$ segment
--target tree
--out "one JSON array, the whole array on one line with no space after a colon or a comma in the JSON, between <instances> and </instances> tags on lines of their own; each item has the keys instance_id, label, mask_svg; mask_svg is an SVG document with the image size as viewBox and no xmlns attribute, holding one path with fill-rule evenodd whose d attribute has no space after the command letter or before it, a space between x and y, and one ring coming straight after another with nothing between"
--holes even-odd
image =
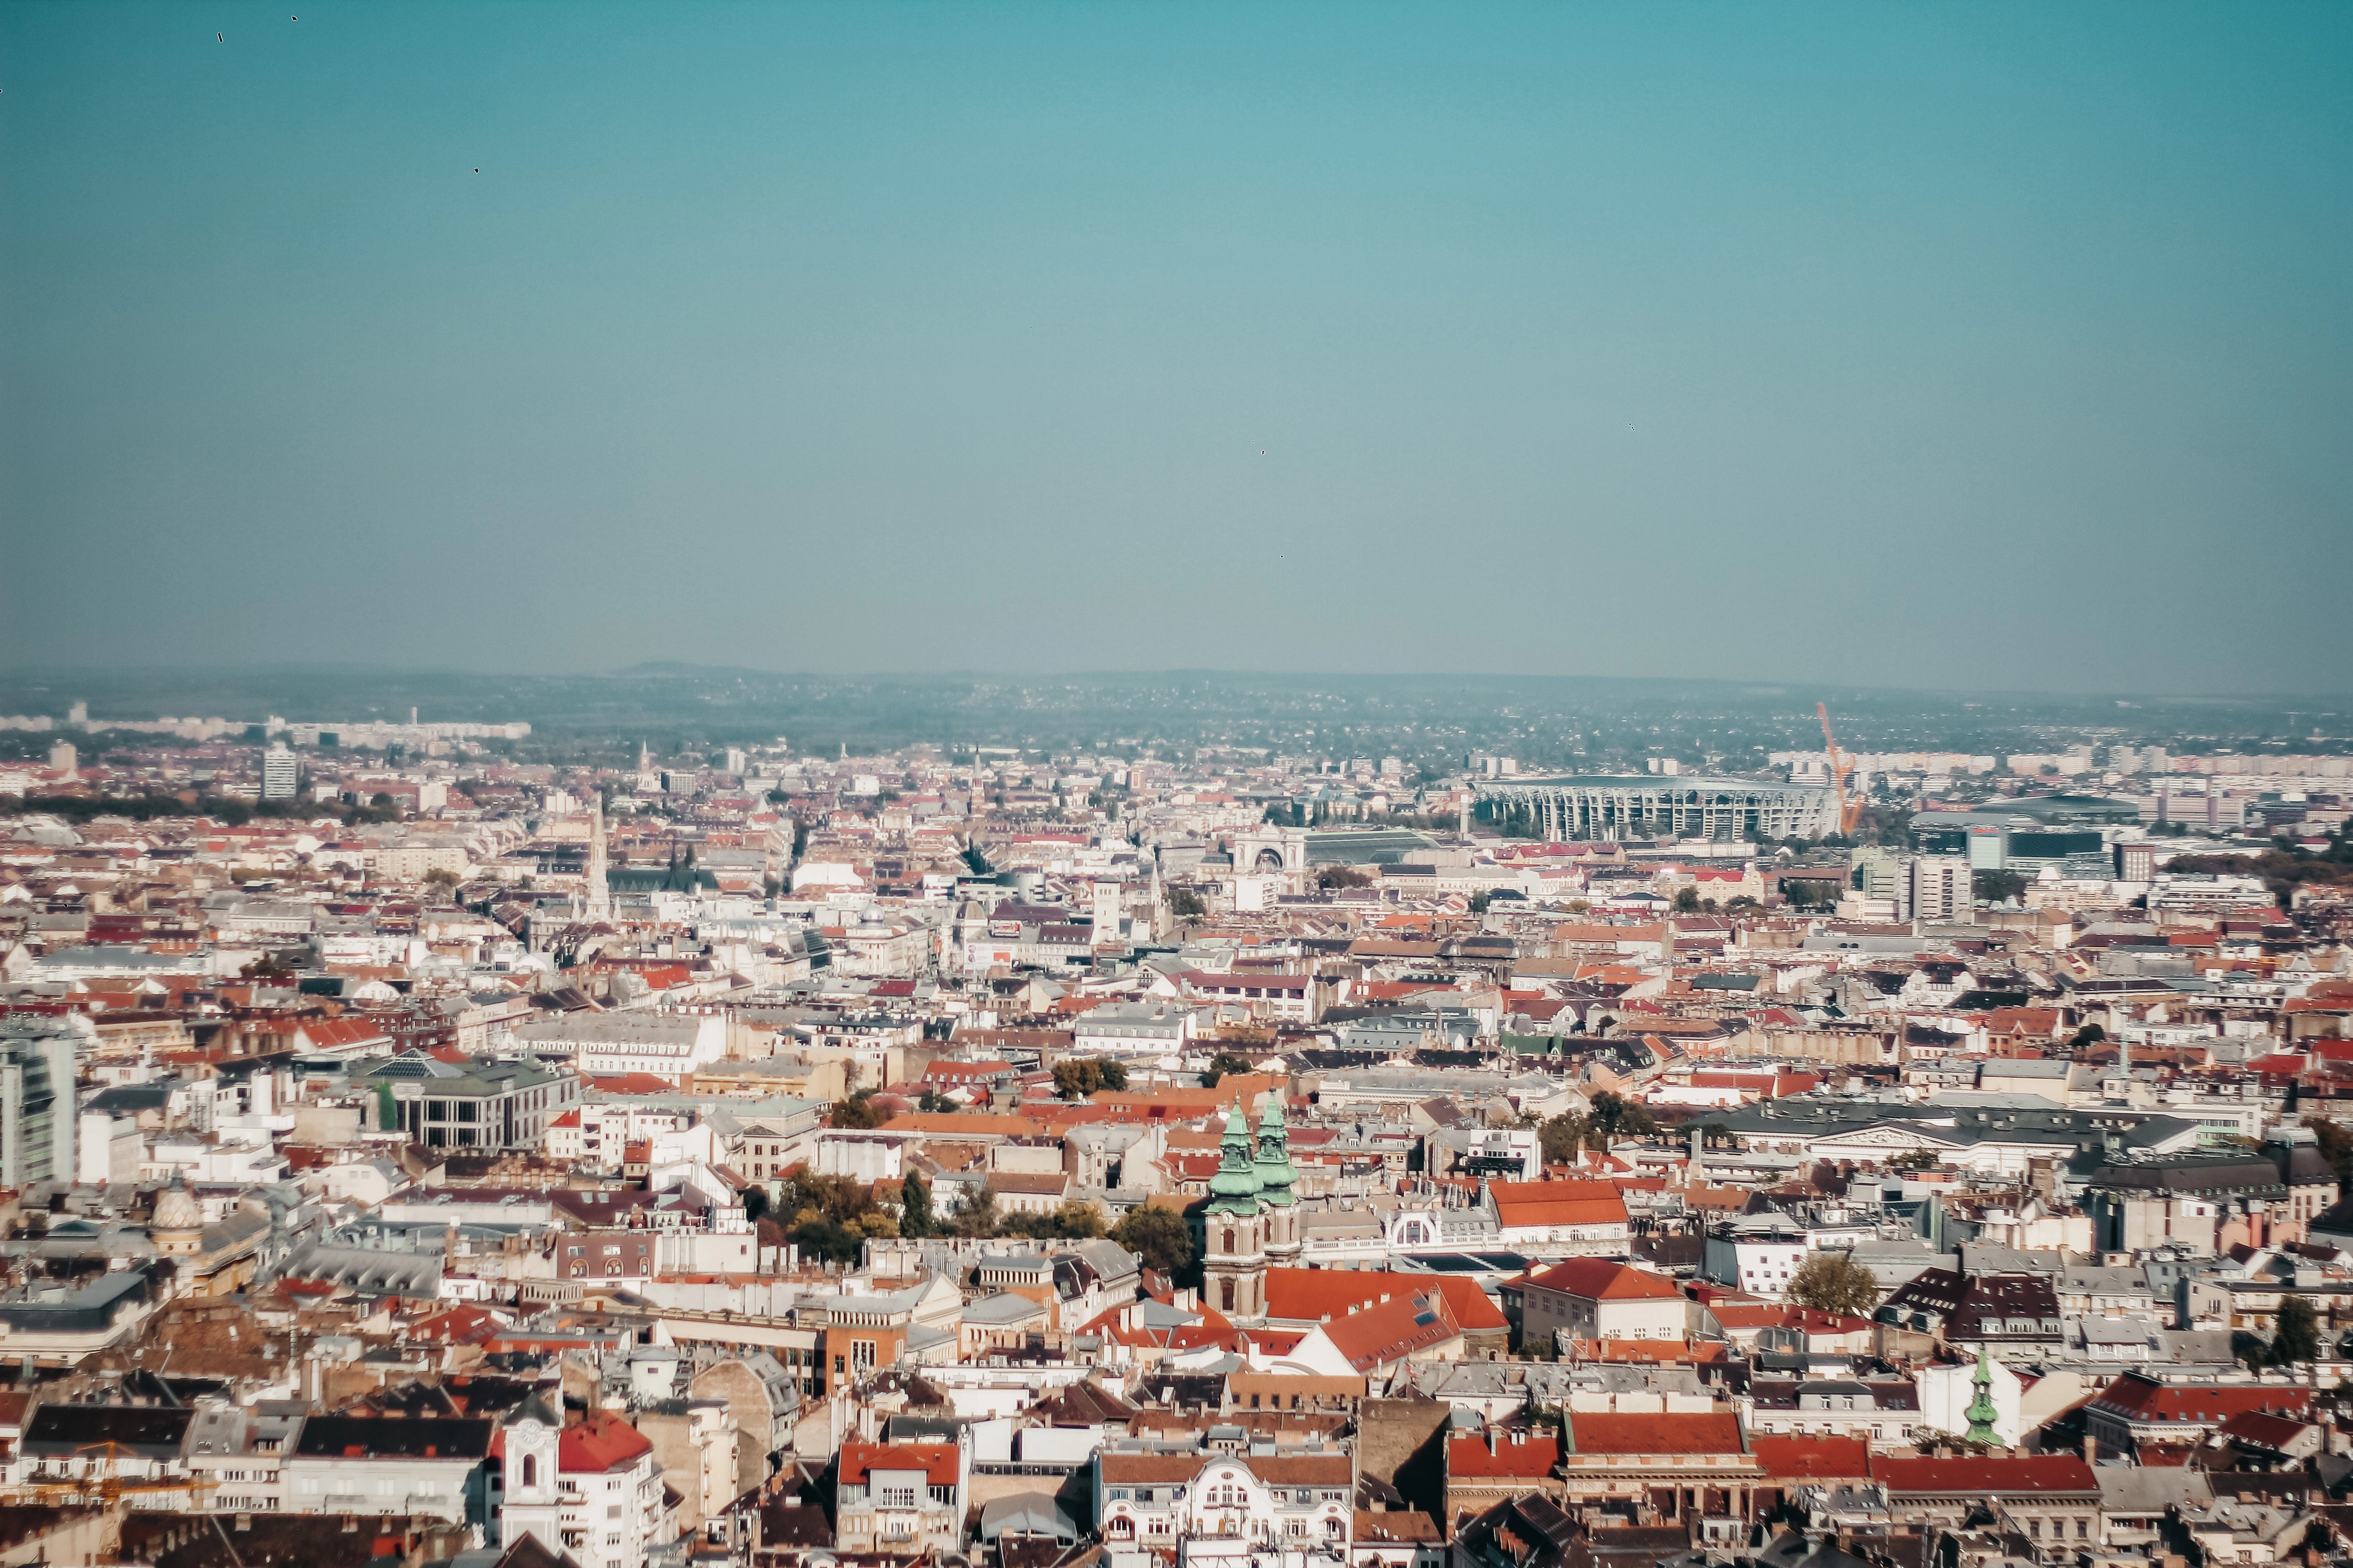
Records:
<instances>
[{"instance_id":1,"label":"tree","mask_svg":"<svg viewBox=\"0 0 2353 1568\"><path fill-rule=\"evenodd\" d=\"M1190 1230L1180 1215L1167 1209L1146 1205L1128 1211L1110 1231L1110 1238L1140 1258L1144 1265L1173 1279L1193 1260L1195 1250Z\"/></svg>"},{"instance_id":2,"label":"tree","mask_svg":"<svg viewBox=\"0 0 2353 1568\"><path fill-rule=\"evenodd\" d=\"M765 1190L757 1186L745 1187L743 1195L743 1206L747 1221L751 1222L756 1230L758 1224L766 1215L771 1205Z\"/></svg>"},{"instance_id":3,"label":"tree","mask_svg":"<svg viewBox=\"0 0 2353 1568\"><path fill-rule=\"evenodd\" d=\"M1810 1254L1784 1288L1784 1300L1823 1311L1867 1318L1879 1300L1880 1291L1872 1272L1842 1252L1819 1251Z\"/></svg>"},{"instance_id":4,"label":"tree","mask_svg":"<svg viewBox=\"0 0 2353 1568\"><path fill-rule=\"evenodd\" d=\"M2080 1049L2103 1042L2106 1038L2104 1028L2096 1024L2087 1023L2076 1031L2068 1042L2071 1048Z\"/></svg>"},{"instance_id":5,"label":"tree","mask_svg":"<svg viewBox=\"0 0 2353 1568\"><path fill-rule=\"evenodd\" d=\"M1324 868L1318 875L1318 884L1326 889L1356 889L1373 885L1375 879L1371 874L1350 867L1334 865Z\"/></svg>"},{"instance_id":6,"label":"tree","mask_svg":"<svg viewBox=\"0 0 2353 1568\"><path fill-rule=\"evenodd\" d=\"M1658 1132L1658 1126L1648 1108L1636 1101L1628 1100L1611 1091L1602 1090L1592 1097L1592 1121L1607 1139L1652 1136Z\"/></svg>"},{"instance_id":7,"label":"tree","mask_svg":"<svg viewBox=\"0 0 2353 1568\"><path fill-rule=\"evenodd\" d=\"M1484 915L1491 906L1492 897L1488 891L1483 890L1472 895L1469 900L1468 908L1470 913L1473 915Z\"/></svg>"},{"instance_id":8,"label":"tree","mask_svg":"<svg viewBox=\"0 0 2353 1568\"><path fill-rule=\"evenodd\" d=\"M1590 1124L1583 1115L1572 1111L1547 1119L1538 1129L1543 1159L1546 1164L1562 1164L1573 1162L1591 1133Z\"/></svg>"},{"instance_id":9,"label":"tree","mask_svg":"<svg viewBox=\"0 0 2353 1568\"><path fill-rule=\"evenodd\" d=\"M920 1173L910 1171L901 1182L902 1212L900 1224L901 1235L918 1238L931 1236L936 1228L929 1184Z\"/></svg>"},{"instance_id":10,"label":"tree","mask_svg":"<svg viewBox=\"0 0 2353 1568\"><path fill-rule=\"evenodd\" d=\"M931 1089L925 1089L920 1093L917 1108L920 1112L930 1114L941 1114L955 1112L959 1109L956 1102Z\"/></svg>"},{"instance_id":11,"label":"tree","mask_svg":"<svg viewBox=\"0 0 2353 1568\"><path fill-rule=\"evenodd\" d=\"M873 1105L871 1095L862 1094L834 1102L828 1122L832 1128L849 1130L866 1130L881 1127L885 1120L884 1113Z\"/></svg>"},{"instance_id":12,"label":"tree","mask_svg":"<svg viewBox=\"0 0 2353 1568\"><path fill-rule=\"evenodd\" d=\"M1124 1065L1114 1060L1089 1058L1071 1058L1053 1064L1052 1076L1058 1098L1068 1100L1083 1100L1101 1089L1124 1090L1128 1083Z\"/></svg>"},{"instance_id":13,"label":"tree","mask_svg":"<svg viewBox=\"0 0 2353 1568\"><path fill-rule=\"evenodd\" d=\"M242 978L259 980L281 980L292 977L293 972L281 962L275 952L264 954L243 966L239 972Z\"/></svg>"},{"instance_id":14,"label":"tree","mask_svg":"<svg viewBox=\"0 0 2353 1568\"><path fill-rule=\"evenodd\" d=\"M1687 885L1678 889L1673 903L1674 912L1681 914L1694 914L1699 913L1703 903L1696 886Z\"/></svg>"},{"instance_id":15,"label":"tree","mask_svg":"<svg viewBox=\"0 0 2353 1568\"><path fill-rule=\"evenodd\" d=\"M2277 1312L2268 1359L2275 1365L2318 1361L2320 1346L2316 1310L2308 1299L2296 1295L2284 1296Z\"/></svg>"},{"instance_id":16,"label":"tree","mask_svg":"<svg viewBox=\"0 0 2353 1568\"><path fill-rule=\"evenodd\" d=\"M2026 879L2017 872L2005 869L1981 868L1975 871L1972 878L1973 896L1978 900L1992 903L2016 900L2021 898L2026 887Z\"/></svg>"},{"instance_id":17,"label":"tree","mask_svg":"<svg viewBox=\"0 0 2353 1568\"><path fill-rule=\"evenodd\" d=\"M1172 914L1180 919L1200 918L1208 913L1208 905L1196 892L1186 889L1174 889L1169 893L1169 905Z\"/></svg>"},{"instance_id":18,"label":"tree","mask_svg":"<svg viewBox=\"0 0 2353 1568\"><path fill-rule=\"evenodd\" d=\"M457 873L443 868L434 868L427 872L423 879L426 888L437 889L445 894L454 890L460 884L460 879Z\"/></svg>"},{"instance_id":19,"label":"tree","mask_svg":"<svg viewBox=\"0 0 2353 1568\"><path fill-rule=\"evenodd\" d=\"M1202 1077L1204 1088L1215 1088L1225 1077L1249 1075L1253 1069L1250 1063L1240 1055L1229 1051L1220 1051L1213 1057Z\"/></svg>"},{"instance_id":20,"label":"tree","mask_svg":"<svg viewBox=\"0 0 2353 1568\"><path fill-rule=\"evenodd\" d=\"M953 1234L960 1238L977 1239L997 1236L1002 1230L1002 1218L997 1208L997 1195L992 1186L984 1182L980 1188L965 1202L954 1217L952 1227Z\"/></svg>"}]
</instances>

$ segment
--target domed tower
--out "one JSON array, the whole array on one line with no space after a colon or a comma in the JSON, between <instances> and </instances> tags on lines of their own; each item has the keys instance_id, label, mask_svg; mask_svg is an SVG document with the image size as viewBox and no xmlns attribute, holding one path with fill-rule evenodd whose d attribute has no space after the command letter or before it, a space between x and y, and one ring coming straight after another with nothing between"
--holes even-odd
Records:
<instances>
[{"instance_id":1,"label":"domed tower","mask_svg":"<svg viewBox=\"0 0 2353 1568\"><path fill-rule=\"evenodd\" d=\"M157 1198L151 1215L148 1234L157 1252L164 1256L193 1256L201 1250L204 1222L201 1207L188 1190L183 1176L176 1173L165 1192Z\"/></svg>"},{"instance_id":2,"label":"domed tower","mask_svg":"<svg viewBox=\"0 0 2353 1568\"><path fill-rule=\"evenodd\" d=\"M1287 1155L1287 1128L1280 1088L1269 1091L1260 1123L1254 1166L1261 1192L1261 1212L1265 1231L1265 1246L1270 1267L1295 1266L1300 1255L1299 1214L1293 1190L1297 1174Z\"/></svg>"},{"instance_id":3,"label":"domed tower","mask_svg":"<svg viewBox=\"0 0 2353 1568\"><path fill-rule=\"evenodd\" d=\"M1221 1163L1209 1183L1210 1199L1204 1212L1204 1303L1234 1319L1263 1317L1266 1256L1261 1186L1250 1128L1240 1101L1230 1110L1221 1143Z\"/></svg>"}]
</instances>

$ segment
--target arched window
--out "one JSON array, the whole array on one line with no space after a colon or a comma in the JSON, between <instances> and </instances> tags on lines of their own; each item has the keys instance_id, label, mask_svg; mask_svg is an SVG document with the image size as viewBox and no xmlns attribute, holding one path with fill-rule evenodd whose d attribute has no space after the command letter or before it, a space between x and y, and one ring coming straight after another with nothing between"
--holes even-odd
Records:
<instances>
[{"instance_id":1,"label":"arched window","mask_svg":"<svg viewBox=\"0 0 2353 1568\"><path fill-rule=\"evenodd\" d=\"M1224 1227L1222 1234L1222 1252L1231 1256L1236 1250L1236 1233L1233 1227L1229 1225Z\"/></svg>"},{"instance_id":2,"label":"arched window","mask_svg":"<svg viewBox=\"0 0 2353 1568\"><path fill-rule=\"evenodd\" d=\"M1236 1302L1235 1281L1230 1278L1225 1278L1221 1282L1222 1310L1229 1311L1234 1310Z\"/></svg>"},{"instance_id":3,"label":"arched window","mask_svg":"<svg viewBox=\"0 0 2353 1568\"><path fill-rule=\"evenodd\" d=\"M536 1456L528 1454L522 1457L521 1474L521 1485L525 1489L534 1489L537 1485L536 1464Z\"/></svg>"}]
</instances>

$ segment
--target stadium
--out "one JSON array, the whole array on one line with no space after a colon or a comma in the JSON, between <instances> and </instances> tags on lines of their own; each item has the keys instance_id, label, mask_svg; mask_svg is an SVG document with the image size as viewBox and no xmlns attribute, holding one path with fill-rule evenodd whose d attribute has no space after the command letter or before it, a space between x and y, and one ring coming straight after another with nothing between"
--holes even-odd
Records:
<instances>
[{"instance_id":1,"label":"stadium","mask_svg":"<svg viewBox=\"0 0 2353 1568\"><path fill-rule=\"evenodd\" d=\"M1832 791L1827 786L1703 777L1642 775L1621 777L1492 778L1475 781L1476 814L1482 820L1550 841L1619 840L1663 837L1765 841L1833 834L1839 826Z\"/></svg>"}]
</instances>

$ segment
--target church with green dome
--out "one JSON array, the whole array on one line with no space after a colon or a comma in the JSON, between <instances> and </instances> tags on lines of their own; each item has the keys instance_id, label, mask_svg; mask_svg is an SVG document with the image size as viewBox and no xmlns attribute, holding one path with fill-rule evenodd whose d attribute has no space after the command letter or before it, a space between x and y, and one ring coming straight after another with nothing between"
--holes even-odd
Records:
<instances>
[{"instance_id":1,"label":"church with green dome","mask_svg":"<svg viewBox=\"0 0 2353 1568\"><path fill-rule=\"evenodd\" d=\"M1268 1093L1254 1139L1244 1106L1239 1100L1230 1108L1222 1139L1220 1163L1209 1184L1209 1198L1198 1212L1200 1255L1203 1260L1203 1302L1234 1321L1261 1320L1266 1314L1265 1279L1267 1268L1295 1265L1300 1254L1299 1215L1293 1191L1298 1178L1288 1155L1288 1132L1280 1089Z\"/></svg>"}]
</instances>

